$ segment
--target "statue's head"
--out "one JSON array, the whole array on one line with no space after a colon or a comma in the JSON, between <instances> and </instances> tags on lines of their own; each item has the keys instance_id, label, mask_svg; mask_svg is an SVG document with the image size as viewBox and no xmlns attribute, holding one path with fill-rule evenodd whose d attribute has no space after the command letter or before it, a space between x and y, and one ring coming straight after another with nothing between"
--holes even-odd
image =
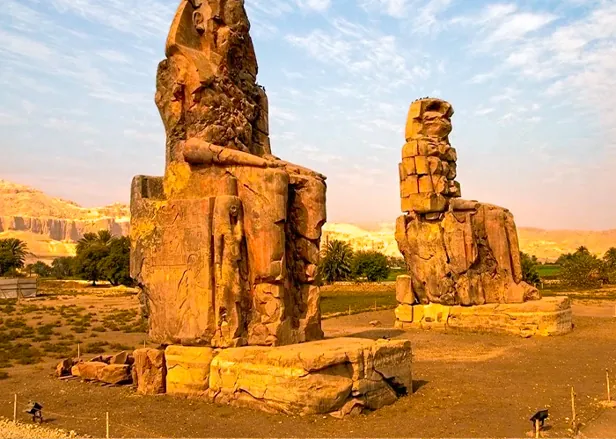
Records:
<instances>
[{"instance_id":1,"label":"statue's head","mask_svg":"<svg viewBox=\"0 0 616 439\"><path fill-rule=\"evenodd\" d=\"M445 138L451 133L452 129L451 118L454 113L453 107L447 102L443 100L432 98L423 98L412 103L409 112L407 122L406 137L407 141L414 138L427 137Z\"/></svg>"},{"instance_id":2,"label":"statue's head","mask_svg":"<svg viewBox=\"0 0 616 439\"><path fill-rule=\"evenodd\" d=\"M182 0L176 14L168 37L166 49L168 58L178 51L192 60L203 77L214 75L227 75L233 78L237 78L246 75L256 79L257 71L256 57L249 33L250 27L243 0Z\"/></svg>"}]
</instances>

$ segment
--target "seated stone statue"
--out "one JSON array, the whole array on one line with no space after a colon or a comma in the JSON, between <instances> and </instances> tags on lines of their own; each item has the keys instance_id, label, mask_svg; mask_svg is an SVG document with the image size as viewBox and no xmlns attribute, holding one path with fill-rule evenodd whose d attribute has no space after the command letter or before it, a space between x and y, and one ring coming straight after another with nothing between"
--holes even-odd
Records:
<instances>
[{"instance_id":1,"label":"seated stone statue","mask_svg":"<svg viewBox=\"0 0 616 439\"><path fill-rule=\"evenodd\" d=\"M397 286L398 301L404 304L481 305L489 303L519 303L540 298L538 291L523 281L517 232L513 216L507 209L474 201L462 200L460 186L455 180L457 153L450 145L448 137L452 129L451 118L454 112L450 104L442 100L425 98L414 102L410 108L406 130L406 142L402 152L402 162L399 166L400 174L402 209L406 214L398 218L396 228L396 240L405 259L410 275L399 278Z\"/></svg>"},{"instance_id":2,"label":"seated stone statue","mask_svg":"<svg viewBox=\"0 0 616 439\"><path fill-rule=\"evenodd\" d=\"M156 102L166 129L166 166L164 178L139 176L133 180L131 206L131 272L142 288L142 304L149 321L149 333L152 340L164 344L207 345L222 347L249 345L282 345L319 339L324 336L320 326L319 289L314 285L322 227L326 220L325 200L326 192L325 176L281 160L271 154L269 136L268 103L265 90L256 83L257 65L243 0L183 0L175 16L166 45L166 58L158 67Z\"/></svg>"}]
</instances>

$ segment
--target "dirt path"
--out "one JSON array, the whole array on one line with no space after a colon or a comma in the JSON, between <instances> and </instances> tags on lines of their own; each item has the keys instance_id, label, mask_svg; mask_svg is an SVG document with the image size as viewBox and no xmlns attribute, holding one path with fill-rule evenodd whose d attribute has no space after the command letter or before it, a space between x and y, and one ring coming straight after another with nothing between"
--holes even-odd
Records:
<instances>
[{"instance_id":1,"label":"dirt path","mask_svg":"<svg viewBox=\"0 0 616 439\"><path fill-rule=\"evenodd\" d=\"M413 341L415 394L402 399L394 405L364 416L339 420L326 416L293 417L212 405L201 401L176 399L171 397L144 397L135 395L131 389L107 387L75 381L61 381L51 377L52 363L10 369L11 378L0 382L0 416L12 417L13 394L17 393L21 401L36 400L44 406L49 420L48 426L100 437L105 433L104 412L110 412L112 437L427 437L523 437L532 428L528 419L537 409L550 409L549 431L544 432L548 438L569 436L570 385L576 388L578 417L595 437L616 436L614 422L604 416L597 403L605 394L605 367L616 368L616 319L584 315L607 312L582 305L576 308L575 332L563 337L523 339L511 336L488 334L448 334L431 331L399 331L393 328L393 312L386 311L347 316L325 321L323 325L328 336L344 336L408 338ZM370 321L379 320L382 326L372 327ZM20 418L27 419L20 408Z\"/></svg>"}]
</instances>

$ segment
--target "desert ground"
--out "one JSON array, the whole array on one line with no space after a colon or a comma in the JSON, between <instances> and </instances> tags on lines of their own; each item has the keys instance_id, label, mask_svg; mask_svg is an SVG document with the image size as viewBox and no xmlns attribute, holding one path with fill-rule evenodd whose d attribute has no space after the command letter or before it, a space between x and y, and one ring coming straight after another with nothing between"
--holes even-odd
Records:
<instances>
[{"instance_id":1,"label":"desert ground","mask_svg":"<svg viewBox=\"0 0 616 439\"><path fill-rule=\"evenodd\" d=\"M294 417L212 405L202 401L177 399L169 396L149 397L139 396L129 387L113 387L55 378L53 372L58 358L76 354L78 342L83 357L139 347L146 343L145 326L138 316L138 302L135 290L102 287L89 289L78 283L48 283L38 299L0 305L0 336L18 346L14 359L3 359L8 378L0 380L0 417L12 419L14 395L18 395L18 419L26 423L30 420L23 411L28 401L36 401L44 406L45 427L77 431L80 435L105 436L105 413L109 412L112 437L398 437L523 437L531 430L529 417L539 409L548 408L551 414L543 437L563 437L571 434L571 386L575 388L577 421L583 433L598 437L616 436L614 412L602 408L601 401L606 399L605 371L607 367L616 372L616 326L614 292L608 290L592 299L582 292L574 293L574 333L561 337L524 339L505 335L393 330L394 317L388 297L393 297L393 285L361 286L351 284L325 288L323 306L326 317L322 325L328 337L408 338L414 343L414 393L377 412L341 420L325 416Z\"/></svg>"}]
</instances>

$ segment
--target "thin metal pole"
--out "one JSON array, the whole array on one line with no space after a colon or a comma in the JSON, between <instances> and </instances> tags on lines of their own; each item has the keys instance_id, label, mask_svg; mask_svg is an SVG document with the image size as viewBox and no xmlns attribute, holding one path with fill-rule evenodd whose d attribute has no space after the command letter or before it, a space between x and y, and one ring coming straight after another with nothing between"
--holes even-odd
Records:
<instances>
[{"instance_id":1,"label":"thin metal pole","mask_svg":"<svg viewBox=\"0 0 616 439\"><path fill-rule=\"evenodd\" d=\"M538 439L539 439L540 436L539 435L540 428L539 424L539 420L537 418L535 421L535 438Z\"/></svg>"},{"instance_id":2,"label":"thin metal pole","mask_svg":"<svg viewBox=\"0 0 616 439\"><path fill-rule=\"evenodd\" d=\"M609 371L610 370L606 369L606 375L607 393L607 399L608 403L611 402L611 393L610 382Z\"/></svg>"},{"instance_id":3,"label":"thin metal pole","mask_svg":"<svg viewBox=\"0 0 616 439\"><path fill-rule=\"evenodd\" d=\"M17 394L15 394L14 397L14 416L13 421L15 425L17 421Z\"/></svg>"},{"instance_id":4,"label":"thin metal pole","mask_svg":"<svg viewBox=\"0 0 616 439\"><path fill-rule=\"evenodd\" d=\"M109 425L109 412L106 412L106 438L108 439L110 438Z\"/></svg>"},{"instance_id":5,"label":"thin metal pole","mask_svg":"<svg viewBox=\"0 0 616 439\"><path fill-rule=\"evenodd\" d=\"M572 423L576 421L576 417L575 400L575 393L573 385L571 388L571 397L572 415Z\"/></svg>"}]
</instances>

